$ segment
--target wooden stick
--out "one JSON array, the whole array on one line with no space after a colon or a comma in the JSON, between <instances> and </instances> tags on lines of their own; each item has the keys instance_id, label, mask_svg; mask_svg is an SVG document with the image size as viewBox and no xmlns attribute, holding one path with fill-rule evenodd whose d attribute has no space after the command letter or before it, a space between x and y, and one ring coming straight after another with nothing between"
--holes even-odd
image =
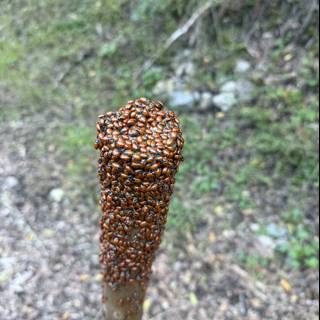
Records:
<instances>
[{"instance_id":1,"label":"wooden stick","mask_svg":"<svg viewBox=\"0 0 320 320\"><path fill-rule=\"evenodd\" d=\"M146 287L140 286L142 285L137 283L133 285L120 286L115 292L108 284L104 284L103 292L104 298L104 306L105 310L106 320L141 320L143 315L143 304L145 297L146 291ZM136 297L136 300L132 299L132 295Z\"/></svg>"}]
</instances>

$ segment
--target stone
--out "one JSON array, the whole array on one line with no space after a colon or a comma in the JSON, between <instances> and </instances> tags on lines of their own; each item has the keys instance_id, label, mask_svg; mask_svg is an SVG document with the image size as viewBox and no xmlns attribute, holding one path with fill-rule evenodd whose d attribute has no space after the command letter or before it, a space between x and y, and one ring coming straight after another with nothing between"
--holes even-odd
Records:
<instances>
[{"instance_id":1,"label":"stone","mask_svg":"<svg viewBox=\"0 0 320 320\"><path fill-rule=\"evenodd\" d=\"M255 86L251 81L247 80L241 80L237 81L237 98L239 102L249 102L253 99L255 95L255 91L256 87Z\"/></svg>"},{"instance_id":2,"label":"stone","mask_svg":"<svg viewBox=\"0 0 320 320\"><path fill-rule=\"evenodd\" d=\"M259 224L255 223L252 223L250 226L251 231L256 232L258 232L260 229L261 228Z\"/></svg>"},{"instance_id":3,"label":"stone","mask_svg":"<svg viewBox=\"0 0 320 320\"><path fill-rule=\"evenodd\" d=\"M211 106L212 108L213 102L213 95L209 92L205 92L201 94L200 102L199 105L199 109L203 111L208 110Z\"/></svg>"},{"instance_id":4,"label":"stone","mask_svg":"<svg viewBox=\"0 0 320 320\"><path fill-rule=\"evenodd\" d=\"M176 71L177 78L178 77L180 78L185 77L190 77L190 78L194 76L196 71L196 69L194 63L190 61L183 63L177 66Z\"/></svg>"},{"instance_id":5,"label":"stone","mask_svg":"<svg viewBox=\"0 0 320 320\"><path fill-rule=\"evenodd\" d=\"M237 102L237 100L235 94L227 92L223 92L213 97L213 104L222 111L225 112L229 111Z\"/></svg>"},{"instance_id":6,"label":"stone","mask_svg":"<svg viewBox=\"0 0 320 320\"><path fill-rule=\"evenodd\" d=\"M154 88L153 91L154 94L160 96L168 95L168 94L176 89L180 85L178 79L173 78L171 79L163 80L158 82Z\"/></svg>"},{"instance_id":7,"label":"stone","mask_svg":"<svg viewBox=\"0 0 320 320\"><path fill-rule=\"evenodd\" d=\"M61 202L64 196L64 191L60 188L54 188L56 189L52 189L49 194L49 199L54 202L58 203Z\"/></svg>"},{"instance_id":8,"label":"stone","mask_svg":"<svg viewBox=\"0 0 320 320\"><path fill-rule=\"evenodd\" d=\"M237 60L235 65L234 72L240 74L244 74L248 72L251 68L251 66L249 62L245 60L241 59Z\"/></svg>"},{"instance_id":9,"label":"stone","mask_svg":"<svg viewBox=\"0 0 320 320\"><path fill-rule=\"evenodd\" d=\"M234 106L239 103L245 103L249 102L254 98L255 92L255 85L251 81L244 79L240 79L236 81L229 81L224 84L221 88L221 93L213 98L214 104L223 111L225 112L229 110Z\"/></svg>"},{"instance_id":10,"label":"stone","mask_svg":"<svg viewBox=\"0 0 320 320\"><path fill-rule=\"evenodd\" d=\"M176 91L172 91L169 95L169 106L173 108L185 108L190 109L194 107L196 103L200 102L200 95L198 92L194 92L185 90L174 90Z\"/></svg>"},{"instance_id":11,"label":"stone","mask_svg":"<svg viewBox=\"0 0 320 320\"><path fill-rule=\"evenodd\" d=\"M274 241L271 237L264 235L260 235L258 238L259 243L265 247L271 248L274 249L276 245Z\"/></svg>"},{"instance_id":12,"label":"stone","mask_svg":"<svg viewBox=\"0 0 320 320\"><path fill-rule=\"evenodd\" d=\"M17 259L14 257L2 257L4 258L0 258L0 265L1 269L6 269L13 268L11 267L17 263Z\"/></svg>"},{"instance_id":13,"label":"stone","mask_svg":"<svg viewBox=\"0 0 320 320\"><path fill-rule=\"evenodd\" d=\"M221 89L221 92L229 93L233 93L236 97L238 102L247 102L251 100L254 94L255 88L254 84L250 81L245 79L240 79L236 81L230 81L224 84Z\"/></svg>"},{"instance_id":14,"label":"stone","mask_svg":"<svg viewBox=\"0 0 320 320\"><path fill-rule=\"evenodd\" d=\"M7 190L6 190L0 193L0 208L6 208L10 210L14 202L14 197L13 193ZM3 215L3 212L2 213Z\"/></svg>"},{"instance_id":15,"label":"stone","mask_svg":"<svg viewBox=\"0 0 320 320\"><path fill-rule=\"evenodd\" d=\"M0 285L2 286L6 284L11 280L12 275L12 271L11 269L9 270L5 270L0 272Z\"/></svg>"},{"instance_id":16,"label":"stone","mask_svg":"<svg viewBox=\"0 0 320 320\"><path fill-rule=\"evenodd\" d=\"M267 226L267 230L266 230L268 235L275 238L279 239L280 238L285 238L287 235L287 230L284 228L274 223L272 223Z\"/></svg>"},{"instance_id":17,"label":"stone","mask_svg":"<svg viewBox=\"0 0 320 320\"><path fill-rule=\"evenodd\" d=\"M10 289L16 292L20 292L20 293L25 291L25 283L32 278L33 274L33 272L31 271L26 271L22 273L20 273L11 281L10 285Z\"/></svg>"},{"instance_id":18,"label":"stone","mask_svg":"<svg viewBox=\"0 0 320 320\"><path fill-rule=\"evenodd\" d=\"M231 81L227 82L222 86L221 91L224 92L234 93L237 97L238 98L244 100L249 96L251 98L255 88L254 84L250 81L245 79L240 79L236 81Z\"/></svg>"},{"instance_id":19,"label":"stone","mask_svg":"<svg viewBox=\"0 0 320 320\"><path fill-rule=\"evenodd\" d=\"M7 176L2 182L0 186L0 188L6 191L8 191L13 190L17 185L18 187L19 182L17 178L13 176Z\"/></svg>"},{"instance_id":20,"label":"stone","mask_svg":"<svg viewBox=\"0 0 320 320\"><path fill-rule=\"evenodd\" d=\"M260 255L264 257L273 257L275 249L277 245L275 241L270 237L265 235L261 235L256 239L258 240L257 247L258 250Z\"/></svg>"}]
</instances>

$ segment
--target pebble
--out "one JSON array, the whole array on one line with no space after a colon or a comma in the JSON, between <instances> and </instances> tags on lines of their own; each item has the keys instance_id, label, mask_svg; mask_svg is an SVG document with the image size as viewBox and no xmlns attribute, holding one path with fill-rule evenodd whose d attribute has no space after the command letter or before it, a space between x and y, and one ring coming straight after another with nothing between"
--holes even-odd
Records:
<instances>
[{"instance_id":1,"label":"pebble","mask_svg":"<svg viewBox=\"0 0 320 320\"><path fill-rule=\"evenodd\" d=\"M240 59L236 61L234 72L237 73L243 74L248 72L251 68L251 66L249 62L243 59Z\"/></svg>"},{"instance_id":2,"label":"pebble","mask_svg":"<svg viewBox=\"0 0 320 320\"><path fill-rule=\"evenodd\" d=\"M272 237L277 238L282 238L286 237L287 233L287 230L284 228L274 223L272 223L267 226L267 234Z\"/></svg>"},{"instance_id":3,"label":"pebble","mask_svg":"<svg viewBox=\"0 0 320 320\"><path fill-rule=\"evenodd\" d=\"M64 191L60 188L54 188L56 189L52 189L49 194L49 199L54 202L58 203L61 202L64 197Z\"/></svg>"},{"instance_id":4,"label":"pebble","mask_svg":"<svg viewBox=\"0 0 320 320\"><path fill-rule=\"evenodd\" d=\"M213 100L214 105L222 111L225 112L229 111L237 102L237 100L235 94L227 92L223 92L214 97Z\"/></svg>"},{"instance_id":5,"label":"pebble","mask_svg":"<svg viewBox=\"0 0 320 320\"><path fill-rule=\"evenodd\" d=\"M168 79L161 81L159 81L154 88L153 91L154 94L161 97L167 95L178 88L182 87L182 84L181 84L179 79L173 78L169 79Z\"/></svg>"},{"instance_id":6,"label":"pebble","mask_svg":"<svg viewBox=\"0 0 320 320\"><path fill-rule=\"evenodd\" d=\"M230 81L226 83L221 87L221 91L225 93L230 93L234 94L237 100L237 102L249 102L252 98L254 94L255 88L254 84L250 81L245 79L240 79L236 81Z\"/></svg>"},{"instance_id":7,"label":"pebble","mask_svg":"<svg viewBox=\"0 0 320 320\"><path fill-rule=\"evenodd\" d=\"M169 94L169 103L170 107L175 108L185 108L190 109L194 107L200 100L200 95L198 92L194 92L185 90L175 90Z\"/></svg>"},{"instance_id":8,"label":"pebble","mask_svg":"<svg viewBox=\"0 0 320 320\"><path fill-rule=\"evenodd\" d=\"M240 79L236 81L228 81L222 86L220 90L220 94L216 95L213 99L214 105L224 112L228 111L237 104L242 103L250 102L254 98L255 92L255 88L254 84L250 81L245 79Z\"/></svg>"},{"instance_id":9,"label":"pebble","mask_svg":"<svg viewBox=\"0 0 320 320\"><path fill-rule=\"evenodd\" d=\"M177 66L176 70L176 74L179 78L186 77L192 77L195 75L196 69L196 68L193 62L189 61L183 63L178 66Z\"/></svg>"},{"instance_id":10,"label":"pebble","mask_svg":"<svg viewBox=\"0 0 320 320\"><path fill-rule=\"evenodd\" d=\"M207 110L211 107L213 106L213 95L209 92L205 92L201 94L201 99L199 105L199 109L203 111Z\"/></svg>"},{"instance_id":11,"label":"pebble","mask_svg":"<svg viewBox=\"0 0 320 320\"><path fill-rule=\"evenodd\" d=\"M19 183L18 179L16 177L12 176L7 176L3 181L0 186L3 190L8 191L9 191L15 188Z\"/></svg>"},{"instance_id":12,"label":"pebble","mask_svg":"<svg viewBox=\"0 0 320 320\"><path fill-rule=\"evenodd\" d=\"M265 235L261 235L256 239L258 240L257 247L258 250L261 256L266 257L273 257L275 248L276 248L276 242L270 237Z\"/></svg>"}]
</instances>

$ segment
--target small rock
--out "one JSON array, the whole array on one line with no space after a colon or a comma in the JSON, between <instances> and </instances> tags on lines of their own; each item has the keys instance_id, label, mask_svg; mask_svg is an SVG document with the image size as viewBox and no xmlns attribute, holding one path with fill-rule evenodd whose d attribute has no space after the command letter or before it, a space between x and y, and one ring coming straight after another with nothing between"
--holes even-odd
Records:
<instances>
[{"instance_id":1,"label":"small rock","mask_svg":"<svg viewBox=\"0 0 320 320\"><path fill-rule=\"evenodd\" d=\"M49 194L49 199L53 201L53 202L57 202L57 203L61 202L64 196L64 191L62 189L58 188L54 189L52 189Z\"/></svg>"},{"instance_id":2,"label":"small rock","mask_svg":"<svg viewBox=\"0 0 320 320\"><path fill-rule=\"evenodd\" d=\"M274 37L272 32L264 32L262 36L263 39L266 40L270 40L271 38L271 41Z\"/></svg>"},{"instance_id":3,"label":"small rock","mask_svg":"<svg viewBox=\"0 0 320 320\"><path fill-rule=\"evenodd\" d=\"M234 71L235 73L239 73L241 74L246 73L250 70L251 66L249 62L245 60L241 59L239 59L236 63Z\"/></svg>"},{"instance_id":4,"label":"small rock","mask_svg":"<svg viewBox=\"0 0 320 320\"><path fill-rule=\"evenodd\" d=\"M199 109L202 110L208 110L211 106L212 108L213 102L213 96L210 92L206 92L202 94L201 97L199 105Z\"/></svg>"},{"instance_id":5,"label":"small rock","mask_svg":"<svg viewBox=\"0 0 320 320\"><path fill-rule=\"evenodd\" d=\"M12 271L10 268L9 270L5 270L1 272L0 273L0 284L1 286L7 283L8 283L12 276Z\"/></svg>"},{"instance_id":6,"label":"small rock","mask_svg":"<svg viewBox=\"0 0 320 320\"><path fill-rule=\"evenodd\" d=\"M223 237L225 237L227 239L234 238L236 236L236 232L233 230L224 230L223 233Z\"/></svg>"},{"instance_id":7,"label":"small rock","mask_svg":"<svg viewBox=\"0 0 320 320\"><path fill-rule=\"evenodd\" d=\"M17 263L17 259L13 257L2 257L4 258L0 258L0 268L3 269L11 268L13 265Z\"/></svg>"},{"instance_id":8,"label":"small rock","mask_svg":"<svg viewBox=\"0 0 320 320\"><path fill-rule=\"evenodd\" d=\"M194 92L183 90L178 90L171 92L169 95L169 103L170 107L175 108L187 108L191 109L200 99L200 95L198 92Z\"/></svg>"},{"instance_id":9,"label":"small rock","mask_svg":"<svg viewBox=\"0 0 320 320\"><path fill-rule=\"evenodd\" d=\"M176 73L177 77L181 78L186 76L187 77L193 77L195 74L196 69L194 63L190 61L183 63L177 66L176 71Z\"/></svg>"},{"instance_id":10,"label":"small rock","mask_svg":"<svg viewBox=\"0 0 320 320\"><path fill-rule=\"evenodd\" d=\"M175 262L173 266L173 270L177 272L180 272L182 268L182 263L180 261L176 261L178 262Z\"/></svg>"},{"instance_id":11,"label":"small rock","mask_svg":"<svg viewBox=\"0 0 320 320\"><path fill-rule=\"evenodd\" d=\"M258 237L258 240L260 244L266 247L274 249L275 248L275 244L274 240L270 237L265 235L262 235Z\"/></svg>"},{"instance_id":12,"label":"small rock","mask_svg":"<svg viewBox=\"0 0 320 320\"><path fill-rule=\"evenodd\" d=\"M254 84L250 80L240 79L239 80L226 82L221 88L221 93L213 98L214 104L223 111L225 112L229 110L238 103L242 103L249 102L254 98L255 88Z\"/></svg>"},{"instance_id":13,"label":"small rock","mask_svg":"<svg viewBox=\"0 0 320 320\"><path fill-rule=\"evenodd\" d=\"M267 257L271 257L274 255L274 251L276 247L276 243L271 237L264 235L262 235L257 238L258 241L257 246L257 247L261 256Z\"/></svg>"},{"instance_id":14,"label":"small rock","mask_svg":"<svg viewBox=\"0 0 320 320\"><path fill-rule=\"evenodd\" d=\"M177 89L180 85L179 80L174 78L170 79L164 80L163 81L159 81L154 88L153 91L154 94L160 96L168 95L171 92Z\"/></svg>"},{"instance_id":15,"label":"small rock","mask_svg":"<svg viewBox=\"0 0 320 320\"><path fill-rule=\"evenodd\" d=\"M1 186L3 190L8 191L9 191L15 188L19 183L18 179L13 176L9 176L7 177L6 177L3 181Z\"/></svg>"},{"instance_id":16,"label":"small rock","mask_svg":"<svg viewBox=\"0 0 320 320\"><path fill-rule=\"evenodd\" d=\"M43 228L42 235L47 238L52 238L55 234L55 230L47 228L45 228L44 230Z\"/></svg>"},{"instance_id":17,"label":"small rock","mask_svg":"<svg viewBox=\"0 0 320 320\"><path fill-rule=\"evenodd\" d=\"M272 223L267 226L267 233L270 237L279 238L285 238L287 234L287 230L284 228L276 224Z\"/></svg>"},{"instance_id":18,"label":"small rock","mask_svg":"<svg viewBox=\"0 0 320 320\"><path fill-rule=\"evenodd\" d=\"M258 232L260 229L261 228L259 224L255 223L253 223L250 225L250 229L254 232Z\"/></svg>"},{"instance_id":19,"label":"small rock","mask_svg":"<svg viewBox=\"0 0 320 320\"><path fill-rule=\"evenodd\" d=\"M229 81L225 83L224 83L221 88L221 92L225 92L232 93L236 94L238 90L238 85L236 81Z\"/></svg>"},{"instance_id":20,"label":"small rock","mask_svg":"<svg viewBox=\"0 0 320 320\"><path fill-rule=\"evenodd\" d=\"M224 112L226 112L230 110L237 102L237 100L235 94L226 92L223 92L218 95L217 95L213 98L213 102L215 106Z\"/></svg>"},{"instance_id":21,"label":"small rock","mask_svg":"<svg viewBox=\"0 0 320 320\"><path fill-rule=\"evenodd\" d=\"M254 95L255 87L253 83L251 81L243 79L240 79L236 81L230 81L226 83L222 86L221 91L227 93L232 93L235 95L238 102L248 102L252 99Z\"/></svg>"},{"instance_id":22,"label":"small rock","mask_svg":"<svg viewBox=\"0 0 320 320\"><path fill-rule=\"evenodd\" d=\"M27 272L20 273L11 281L10 285L10 289L16 292L24 292L25 290L24 285L27 281L31 279L33 275L33 272L31 271L25 271Z\"/></svg>"},{"instance_id":23,"label":"small rock","mask_svg":"<svg viewBox=\"0 0 320 320\"><path fill-rule=\"evenodd\" d=\"M0 193L0 207L3 208L11 208L13 205L14 201L14 197L13 193L12 193L8 191L5 191Z\"/></svg>"}]
</instances>

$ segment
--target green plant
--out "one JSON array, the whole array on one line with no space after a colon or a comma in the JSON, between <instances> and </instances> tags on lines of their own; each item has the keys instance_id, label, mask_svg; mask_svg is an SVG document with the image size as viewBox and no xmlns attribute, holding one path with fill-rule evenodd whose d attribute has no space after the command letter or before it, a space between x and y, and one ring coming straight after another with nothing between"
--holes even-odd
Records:
<instances>
[{"instance_id":1,"label":"green plant","mask_svg":"<svg viewBox=\"0 0 320 320\"><path fill-rule=\"evenodd\" d=\"M93 130L89 127L83 126L69 125L61 129L62 133L62 135L61 133L62 138L59 142L65 151L75 156L79 151L81 152L90 148L92 137Z\"/></svg>"},{"instance_id":2,"label":"green plant","mask_svg":"<svg viewBox=\"0 0 320 320\"><path fill-rule=\"evenodd\" d=\"M289 237L278 247L279 252L283 254L286 259L288 264L294 268L299 269L303 269L307 268L316 269L319 267L319 238L316 236L314 234L308 226L304 224L304 217L301 211L297 208L288 211L282 215L282 219L287 223L289 233Z\"/></svg>"},{"instance_id":3,"label":"green plant","mask_svg":"<svg viewBox=\"0 0 320 320\"><path fill-rule=\"evenodd\" d=\"M261 270L267 268L270 264L271 260L270 258L262 257L261 255L257 254L248 253L244 251L240 251L238 255L238 257L239 261L243 264L246 270L253 274L257 277L261 277Z\"/></svg>"},{"instance_id":4,"label":"green plant","mask_svg":"<svg viewBox=\"0 0 320 320\"><path fill-rule=\"evenodd\" d=\"M149 90L153 88L157 82L163 79L164 79L164 74L162 68L158 67L153 67L145 72L143 76L144 87Z\"/></svg>"},{"instance_id":5,"label":"green plant","mask_svg":"<svg viewBox=\"0 0 320 320\"><path fill-rule=\"evenodd\" d=\"M0 79L5 75L7 74L9 66L10 67L14 67L15 65L19 60L22 54L22 48L18 44L11 42L7 42L3 41L2 42L0 38Z\"/></svg>"},{"instance_id":6,"label":"green plant","mask_svg":"<svg viewBox=\"0 0 320 320\"><path fill-rule=\"evenodd\" d=\"M56 139L54 142L62 153L67 163L66 166L66 171L69 177L69 181L78 181L81 176L85 173L87 174L92 173L92 163L94 159L91 152L92 138L94 132L91 127L72 125L68 125L60 127L60 138Z\"/></svg>"},{"instance_id":7,"label":"green plant","mask_svg":"<svg viewBox=\"0 0 320 320\"><path fill-rule=\"evenodd\" d=\"M109 43L107 43L102 46L99 53L101 57L106 58L111 58L117 52L118 46L117 41L112 41Z\"/></svg>"}]
</instances>

